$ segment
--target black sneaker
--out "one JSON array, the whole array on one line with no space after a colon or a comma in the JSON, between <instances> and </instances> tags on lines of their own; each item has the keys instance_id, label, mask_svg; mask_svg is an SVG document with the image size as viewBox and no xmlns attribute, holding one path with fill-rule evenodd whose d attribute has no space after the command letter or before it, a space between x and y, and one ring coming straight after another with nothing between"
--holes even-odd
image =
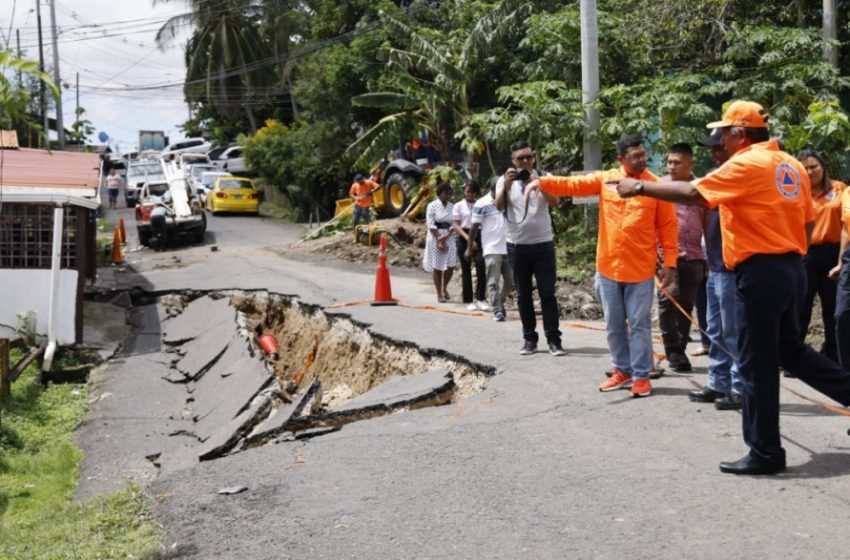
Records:
<instances>
[{"instance_id":1,"label":"black sneaker","mask_svg":"<svg viewBox=\"0 0 850 560\"><path fill-rule=\"evenodd\" d=\"M567 353L562 347L560 343L556 342L548 342L549 353L554 356L565 356Z\"/></svg>"},{"instance_id":2,"label":"black sneaker","mask_svg":"<svg viewBox=\"0 0 850 560\"><path fill-rule=\"evenodd\" d=\"M530 355L535 353L537 349L537 343L527 340L526 339L523 346L520 351L520 355Z\"/></svg>"},{"instance_id":3,"label":"black sneaker","mask_svg":"<svg viewBox=\"0 0 850 560\"><path fill-rule=\"evenodd\" d=\"M692 365L683 352L670 352L667 356L667 360L670 367L673 371L681 373L692 371Z\"/></svg>"}]
</instances>

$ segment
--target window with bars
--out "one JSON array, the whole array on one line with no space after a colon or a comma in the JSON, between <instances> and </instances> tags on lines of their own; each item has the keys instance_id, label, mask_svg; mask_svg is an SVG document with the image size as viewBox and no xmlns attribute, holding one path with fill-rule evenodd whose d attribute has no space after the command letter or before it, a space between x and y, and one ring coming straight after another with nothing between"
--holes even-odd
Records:
<instances>
[{"instance_id":1,"label":"window with bars","mask_svg":"<svg viewBox=\"0 0 850 560\"><path fill-rule=\"evenodd\" d=\"M53 227L53 206L49 205L3 203L0 207L0 268L51 268L51 262ZM76 253L77 221L75 209L65 207L64 212L64 226L61 268L76 268Z\"/></svg>"}]
</instances>

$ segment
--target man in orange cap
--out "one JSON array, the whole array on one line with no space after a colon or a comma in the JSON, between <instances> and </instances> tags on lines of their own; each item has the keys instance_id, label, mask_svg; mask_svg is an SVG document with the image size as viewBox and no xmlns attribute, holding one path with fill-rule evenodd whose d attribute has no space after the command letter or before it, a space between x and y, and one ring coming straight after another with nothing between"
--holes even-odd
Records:
<instances>
[{"instance_id":1,"label":"man in orange cap","mask_svg":"<svg viewBox=\"0 0 850 560\"><path fill-rule=\"evenodd\" d=\"M720 463L720 471L735 474L774 474L786 469L786 460L779 429L779 369L780 365L811 386L846 406L850 405L850 373L802 342L799 336L799 318L800 302L805 290L805 273L802 262L812 231L814 215L807 173L800 162L780 150L776 141L769 138L767 111L758 103L736 100L728 106L722 120L706 126L721 130L721 143L731 157L722 167L693 183L681 182L657 183L624 178L617 182L617 191L623 198L648 197L668 201L719 207L723 244L723 259L726 266L735 271L738 302L740 369L743 385L743 439L750 449L749 453L737 461Z\"/></svg>"}]
</instances>

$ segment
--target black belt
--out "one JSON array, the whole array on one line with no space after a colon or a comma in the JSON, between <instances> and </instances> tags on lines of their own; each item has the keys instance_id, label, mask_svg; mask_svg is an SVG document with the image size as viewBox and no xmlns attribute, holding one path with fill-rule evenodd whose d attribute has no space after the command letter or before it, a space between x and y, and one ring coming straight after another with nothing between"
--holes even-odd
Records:
<instances>
[{"instance_id":1,"label":"black belt","mask_svg":"<svg viewBox=\"0 0 850 560\"><path fill-rule=\"evenodd\" d=\"M448 222L435 222L434 225L437 229L448 229L450 228L452 224Z\"/></svg>"},{"instance_id":2,"label":"black belt","mask_svg":"<svg viewBox=\"0 0 850 560\"><path fill-rule=\"evenodd\" d=\"M737 265L736 270L760 263L769 262L781 261L785 262L802 261L802 255L796 252L787 252L789 253L775 254L756 254L751 256Z\"/></svg>"}]
</instances>

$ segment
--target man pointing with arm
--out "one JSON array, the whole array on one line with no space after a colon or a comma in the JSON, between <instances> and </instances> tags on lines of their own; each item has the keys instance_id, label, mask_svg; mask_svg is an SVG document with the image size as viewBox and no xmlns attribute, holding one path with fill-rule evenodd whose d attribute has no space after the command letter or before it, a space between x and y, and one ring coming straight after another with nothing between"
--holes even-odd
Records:
<instances>
[{"instance_id":1,"label":"man pointing with arm","mask_svg":"<svg viewBox=\"0 0 850 560\"><path fill-rule=\"evenodd\" d=\"M624 177L615 185L621 197L640 200L648 198L713 207L719 206L724 263L736 276L740 369L743 385L743 439L750 449L749 453L737 461L720 463L720 471L735 474L772 474L786 470L786 459L779 432L779 365L806 383L846 406L850 404L850 373L800 341L798 313L805 288L805 273L801 258L806 252L812 229L814 216L807 174L800 162L779 149L777 142L769 139L767 112L760 104L746 101L734 101L720 120L707 126L721 130L721 143L731 157L723 166L693 184L685 182L642 182Z\"/></svg>"},{"instance_id":2,"label":"man pointing with arm","mask_svg":"<svg viewBox=\"0 0 850 560\"><path fill-rule=\"evenodd\" d=\"M651 329L651 310L654 298L654 278L658 256L657 242L661 243L663 251L663 285L668 286L674 280L678 251L678 236L676 214L672 204L644 198L627 200L604 182L629 177L637 181L658 181L657 177L647 170L647 154L640 135L625 135L616 143L620 168L578 177L541 177L530 184L529 188L560 196L599 196L599 231L596 262L597 270L595 281L597 295L602 305L606 323L607 338L614 369L613 374L598 389L604 392L630 387L634 397L648 396L651 392L650 374L653 364Z\"/></svg>"}]
</instances>

